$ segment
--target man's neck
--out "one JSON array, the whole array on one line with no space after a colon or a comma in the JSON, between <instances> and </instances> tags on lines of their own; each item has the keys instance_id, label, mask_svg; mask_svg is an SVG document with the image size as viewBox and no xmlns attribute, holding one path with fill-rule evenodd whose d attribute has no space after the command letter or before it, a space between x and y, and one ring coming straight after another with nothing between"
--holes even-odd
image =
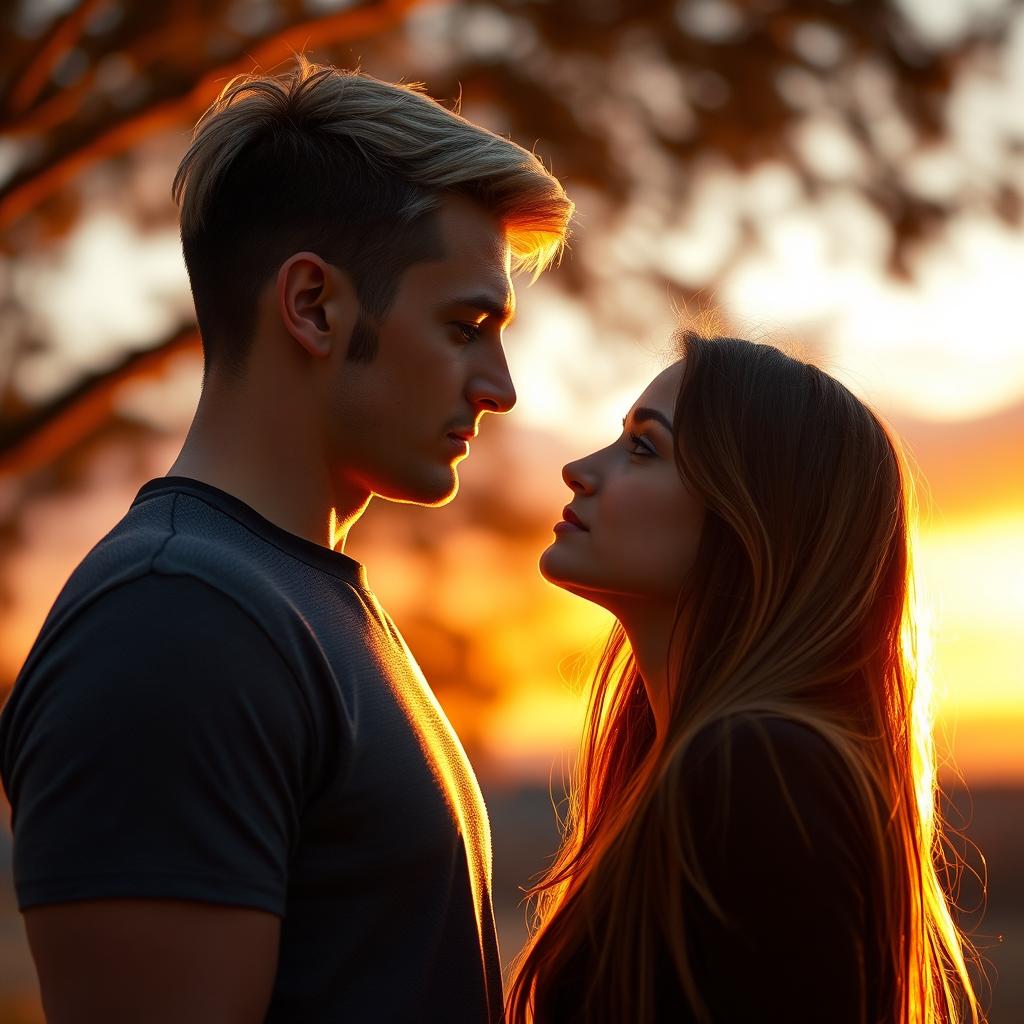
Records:
<instances>
[{"instance_id":1,"label":"man's neck","mask_svg":"<svg viewBox=\"0 0 1024 1024\"><path fill-rule=\"evenodd\" d=\"M289 418L278 403L210 402L204 395L180 453L167 474L187 477L212 485L242 500L266 519L285 530L330 549L343 552L349 531L369 505L369 493L341 493L328 468L326 454L299 414ZM249 410L259 408L259 416Z\"/></svg>"}]
</instances>

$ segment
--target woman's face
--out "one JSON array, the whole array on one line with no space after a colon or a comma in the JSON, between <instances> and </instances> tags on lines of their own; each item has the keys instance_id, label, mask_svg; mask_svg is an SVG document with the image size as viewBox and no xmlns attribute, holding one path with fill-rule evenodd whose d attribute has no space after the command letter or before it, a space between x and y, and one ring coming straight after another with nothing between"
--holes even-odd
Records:
<instances>
[{"instance_id":1,"label":"woman's face","mask_svg":"<svg viewBox=\"0 0 1024 1024\"><path fill-rule=\"evenodd\" d=\"M703 523L704 505L687 489L679 475L674 456L673 410L683 371L681 361L659 374L635 403L625 420L622 435L607 447L563 467L563 478L574 494L555 530L555 539L541 556L540 569L547 580L618 613L634 603L674 605L695 557Z\"/></svg>"}]
</instances>

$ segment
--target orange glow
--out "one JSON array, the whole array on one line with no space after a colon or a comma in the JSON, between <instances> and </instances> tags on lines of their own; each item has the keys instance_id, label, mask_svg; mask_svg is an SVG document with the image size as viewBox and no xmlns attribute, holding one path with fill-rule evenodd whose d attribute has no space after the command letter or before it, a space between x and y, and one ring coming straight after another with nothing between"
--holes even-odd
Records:
<instances>
[{"instance_id":1,"label":"orange glow","mask_svg":"<svg viewBox=\"0 0 1024 1024\"><path fill-rule=\"evenodd\" d=\"M548 541L546 532L513 539L467 524L444 536L437 559L424 560L391 529L362 542L357 528L354 555L367 563L375 592L408 636L428 679L441 690L443 703L458 732L482 755L493 778L555 780L574 755L580 738L587 672L612 622L607 613L542 581L535 562ZM1002 503L995 516L952 519L923 529L915 551L924 607L931 620L931 673L941 776L956 771L970 782L1024 782L1024 692L1019 671L1024 655L1020 626L1024 619L1024 518ZM177 449L174 438L146 450L143 470L132 469L129 453L112 444L94 454L81 494L34 500L27 520L25 544L7 559L5 569L14 600L0 621L0 672L11 682L65 578L80 558L123 514L143 479L164 473ZM465 674L487 682L495 697L483 706L465 697L458 684ZM433 634L409 628L428 594L439 627ZM451 513L441 510L412 514L435 517L459 514L457 501ZM557 509L557 477L550 496L537 495ZM452 646L446 630L456 632L461 647Z\"/></svg>"},{"instance_id":2,"label":"orange glow","mask_svg":"<svg viewBox=\"0 0 1024 1024\"><path fill-rule=\"evenodd\" d=\"M418 742L436 777L443 781L443 794L458 822L465 846L468 871L479 935L484 934L484 916L490 912L489 896L492 867L491 837L486 808L478 783L458 737L400 634L396 634L396 639L407 654L411 672L401 672L406 684L395 692L415 729ZM378 603L376 610L382 621L390 624L390 619Z\"/></svg>"},{"instance_id":3,"label":"orange glow","mask_svg":"<svg viewBox=\"0 0 1024 1024\"><path fill-rule=\"evenodd\" d=\"M1024 650L1020 627L1024 619L1024 516L1001 512L991 518L949 522L923 533L918 548L918 566L932 620L932 663L940 776L963 776L969 783L1018 782L1024 779L1024 692L1019 671Z\"/></svg>"},{"instance_id":4,"label":"orange glow","mask_svg":"<svg viewBox=\"0 0 1024 1024\"><path fill-rule=\"evenodd\" d=\"M934 695L932 625L929 605L922 597L919 586L909 593L902 638L903 649L911 658L907 677L915 681L911 705L912 731L916 746L912 753L914 766L914 781L918 806L924 832L926 837L934 826L936 770L934 736ZM911 551L916 554L921 549L915 529L911 529Z\"/></svg>"},{"instance_id":5,"label":"orange glow","mask_svg":"<svg viewBox=\"0 0 1024 1024\"><path fill-rule=\"evenodd\" d=\"M926 828L935 817L933 768L941 786L1024 788L1024 352L1013 298L1024 273L1024 232L1014 209L1020 154L1004 138L1020 134L1024 98L1024 11L983 49L968 44L978 24L999 24L1011 5L906 0L901 31L924 64L905 78L906 63L873 48L884 39L816 16L805 24L798 4L758 19L774 26L780 69L771 102L793 108L768 139L767 153L733 116L747 75L725 76L731 101L716 107L715 90L662 54L657 31L623 5L630 30L601 42L594 33L542 31L526 5L467 6L425 0L224 4L224 18L175 4L172 19L92 18L131 8L108 0L12 5L10 88L0 144L0 271L9 298L9 413L27 416L25 440L0 455L0 705L70 571L126 512L140 485L174 463L201 390L202 358L169 190L189 129L228 81L257 67L281 69L300 50L383 77L424 80L430 92L465 115L536 149L579 204L572 249L559 269L528 288L517 279L521 310L505 339L519 402L510 417L487 416L470 458L460 466L462 492L449 508L426 510L372 503L347 552L366 564L371 586L408 641L417 674L402 695L425 755L442 778L453 816L462 824L478 925L491 874L490 832L477 778L453 767L464 747L490 801L492 791L499 879L506 868L499 800L549 785L554 793L567 781L580 744L594 666L612 624L610 614L545 582L536 565L568 493L558 476L561 463L609 443L621 417L666 360L677 306L695 305L721 313L721 333L806 346L806 356L850 386L905 438L927 484L915 546L917 653L914 709L920 774L915 781ZM509 57L540 90L605 66L614 88L536 106L535 119L500 72ZM692 51L724 54L747 4L675 4L677 19L705 23ZM1024 932L1014 889L994 870L991 890L994 926L1012 940ZM27 994L1 1021L44 1021L26 949ZM505 956L525 916L518 903L510 931L499 928ZM853 146L840 129L849 116L869 126ZM953 946L936 889L923 897ZM910 238L898 277L889 243ZM331 509L327 535L333 548L343 527ZM57 414L47 404L80 381ZM1009 844L980 850L995 865ZM542 866L524 861L516 886Z\"/></svg>"},{"instance_id":6,"label":"orange glow","mask_svg":"<svg viewBox=\"0 0 1024 1024\"><path fill-rule=\"evenodd\" d=\"M295 52L372 36L400 23L414 4L414 0L388 0L370 8L347 9L330 16L320 15L291 25L257 45L248 48L242 58L231 61L205 75L184 95L156 105L120 122L69 157L7 191L0 202L0 227L5 229L98 161L118 156L147 138L162 132L171 132L198 116L219 94L225 80L251 71L253 66L272 67L292 57ZM19 132L29 134L47 126L55 118L44 111L41 123L29 116L13 127ZM79 97L73 94L56 108L58 117ZM184 18L180 27L187 37L192 22Z\"/></svg>"}]
</instances>

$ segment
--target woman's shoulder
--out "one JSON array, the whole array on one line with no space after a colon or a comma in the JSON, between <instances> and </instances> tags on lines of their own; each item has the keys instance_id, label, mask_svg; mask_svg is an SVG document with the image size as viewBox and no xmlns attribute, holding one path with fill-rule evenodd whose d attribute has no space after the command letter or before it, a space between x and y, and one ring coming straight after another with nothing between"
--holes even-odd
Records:
<instances>
[{"instance_id":1,"label":"woman's shoulder","mask_svg":"<svg viewBox=\"0 0 1024 1024\"><path fill-rule=\"evenodd\" d=\"M704 761L724 751L741 763L757 763L774 754L793 763L825 761L831 764L836 762L839 756L834 746L820 730L802 721L777 714L738 714L717 719L697 732L688 749L689 757L693 763Z\"/></svg>"},{"instance_id":2,"label":"woman's shoulder","mask_svg":"<svg viewBox=\"0 0 1024 1024\"><path fill-rule=\"evenodd\" d=\"M794 863L838 855L850 865L860 854L858 839L864 828L863 804L844 759L833 742L812 726L776 715L747 715L718 721L698 732L682 760L683 787L691 810L690 820L700 822L703 844L712 858L718 858L724 846L731 851L747 846L763 851L770 845Z\"/></svg>"},{"instance_id":3,"label":"woman's shoulder","mask_svg":"<svg viewBox=\"0 0 1024 1024\"><path fill-rule=\"evenodd\" d=\"M775 714L746 714L721 718L704 727L696 734L683 755L684 774L730 786L741 783L760 789L764 785L770 786L773 778L782 784L818 781L840 782L847 774L844 760L835 744L821 731L801 721Z\"/></svg>"},{"instance_id":4,"label":"woman's shoulder","mask_svg":"<svg viewBox=\"0 0 1024 1024\"><path fill-rule=\"evenodd\" d=\"M875 961L868 947L875 890L868 833L856 794L841 754L825 735L799 722L772 715L721 721L700 731L680 762L687 805L678 820L686 831L684 840L695 859L704 888L684 890L683 913L698 986L714 1020L778 1020L797 1021L878 1019L859 1010L870 996Z\"/></svg>"}]
</instances>

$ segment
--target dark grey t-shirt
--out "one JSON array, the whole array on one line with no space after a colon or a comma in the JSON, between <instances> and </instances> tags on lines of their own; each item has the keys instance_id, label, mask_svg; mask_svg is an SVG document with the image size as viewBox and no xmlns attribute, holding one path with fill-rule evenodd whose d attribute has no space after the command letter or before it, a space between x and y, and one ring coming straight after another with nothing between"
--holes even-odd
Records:
<instances>
[{"instance_id":1,"label":"dark grey t-shirt","mask_svg":"<svg viewBox=\"0 0 1024 1024\"><path fill-rule=\"evenodd\" d=\"M260 908L283 917L278 969L268 1022L497 1022L501 1016L501 980L490 893L490 832L480 791L462 747L394 625L375 599L358 562L272 525L238 498L187 477L166 477L147 482L122 521L78 565L50 612L0 717L0 773L12 807L15 887L21 910L45 903L116 897L191 899Z\"/></svg>"}]
</instances>

